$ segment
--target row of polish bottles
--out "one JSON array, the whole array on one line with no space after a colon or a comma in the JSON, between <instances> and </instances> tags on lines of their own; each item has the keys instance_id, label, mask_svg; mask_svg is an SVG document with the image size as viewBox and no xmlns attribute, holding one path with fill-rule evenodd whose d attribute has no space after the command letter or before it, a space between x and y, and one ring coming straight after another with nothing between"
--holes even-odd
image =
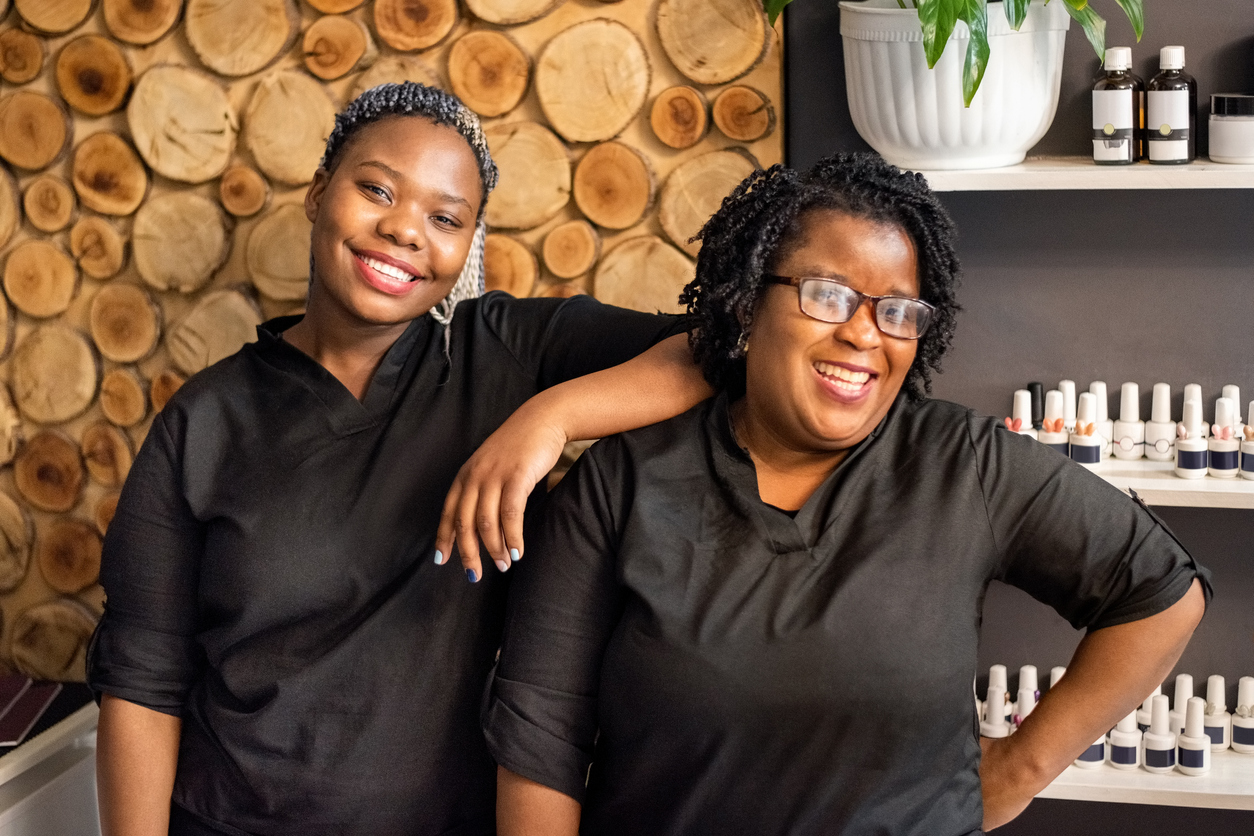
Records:
<instances>
[{"instance_id":1,"label":"row of polish bottles","mask_svg":"<svg viewBox=\"0 0 1254 836\"><path fill-rule=\"evenodd\" d=\"M1185 386L1182 419L1178 424L1171 419L1171 387L1165 383L1154 384L1150 421L1140 421L1140 391L1137 383L1122 384L1119 421L1108 419L1106 383L1095 380L1077 402L1074 380L1063 380L1042 398L1040 382L1014 392L1012 415L1004 420L1008 429L1034 438L1087 467L1096 469L1109 454L1121 460L1149 459L1176 462L1175 474L1183 478L1232 478L1239 475L1254 481L1254 422L1245 426L1239 413L1240 389L1234 385L1224 385L1221 397L1216 400L1214 425L1205 423L1202 414L1201 387L1195 383ZM1254 401L1250 402L1249 413L1254 420Z\"/></svg>"},{"instance_id":2,"label":"row of polish bottles","mask_svg":"<svg viewBox=\"0 0 1254 836\"><path fill-rule=\"evenodd\" d=\"M1186 164L1196 159L1196 120L1197 82L1185 72L1185 50L1183 46L1165 46L1160 52L1160 72L1147 84L1132 71L1131 48L1115 47L1106 50L1103 65L1104 73L1095 82L1092 93L1093 159L1098 165L1128 165L1147 158L1151 164Z\"/></svg>"},{"instance_id":3,"label":"row of polish bottles","mask_svg":"<svg viewBox=\"0 0 1254 836\"><path fill-rule=\"evenodd\" d=\"M1174 705L1157 687L1138 709L1133 710L1112 729L1087 748L1073 763L1079 768L1095 768L1107 764L1115 768L1129 770L1141 767L1151 772L1169 772L1176 769L1191 776L1208 772L1211 766L1211 753L1231 749L1242 754L1254 754L1254 676L1239 679L1236 711L1232 715L1227 712L1224 677L1215 674L1208 678L1206 699L1193 695L1193 676L1182 673L1176 677ZM1007 671L1004 665L991 666L986 701L975 699L981 736L995 738L1009 737L1032 711L1040 698L1036 667L1028 664L1019 669L1018 700L1011 702L1007 688ZM1050 674L1051 689L1065 673L1064 667L1053 667Z\"/></svg>"}]
</instances>

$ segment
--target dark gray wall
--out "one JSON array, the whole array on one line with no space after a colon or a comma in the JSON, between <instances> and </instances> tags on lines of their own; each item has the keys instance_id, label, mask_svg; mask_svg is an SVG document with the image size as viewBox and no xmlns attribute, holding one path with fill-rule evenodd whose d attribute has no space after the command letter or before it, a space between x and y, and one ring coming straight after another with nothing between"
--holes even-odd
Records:
<instances>
[{"instance_id":1,"label":"dark gray wall","mask_svg":"<svg viewBox=\"0 0 1254 836\"><path fill-rule=\"evenodd\" d=\"M1008 414L1011 392L1031 379L1053 385L1062 378L1076 379L1082 391L1095 378L1107 381L1115 411L1121 382L1140 382L1144 411L1153 382L1171 382L1178 416L1184 383L1201 383L1209 412L1222 384L1242 386L1242 414L1254 394L1254 191L1181 191L952 193L941 196L960 229L964 311L955 345L934 394L998 416ZM1213 572L1217 598L1177 669L1200 680L1214 672L1228 677L1231 707L1238 675L1254 675L1254 511L1162 508L1160 514L1199 560ZM785 14L788 163L802 167L835 150L867 150L848 117L837 3L826 0L797 0ZM1136 69L1148 79L1156 70L1158 48L1171 42L1186 45L1189 71L1199 79L1199 111L1208 106L1210 92L1254 92L1254 4L1247 0L1145 0L1147 26L1142 44L1133 46ZM1004 834L1113 833L1254 832L1254 813L1047 801L1037 801ZM1080 636L1054 613L1016 590L996 584L986 602L980 665L1002 662L1013 671L1026 662L1045 669L1066 662ZM1059 115L1034 154L1088 154L1089 88L1099 62L1077 26L1069 32ZM1095 0L1094 6L1107 18L1110 45L1133 44L1130 27L1112 0ZM1201 154L1207 149L1204 111L1199 117Z\"/></svg>"}]
</instances>

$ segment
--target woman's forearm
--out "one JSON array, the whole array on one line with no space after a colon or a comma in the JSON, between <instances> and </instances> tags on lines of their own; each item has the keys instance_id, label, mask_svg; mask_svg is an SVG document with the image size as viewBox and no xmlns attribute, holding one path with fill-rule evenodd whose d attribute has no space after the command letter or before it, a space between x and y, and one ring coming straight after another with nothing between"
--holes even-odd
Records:
<instances>
[{"instance_id":1,"label":"woman's forearm","mask_svg":"<svg viewBox=\"0 0 1254 836\"><path fill-rule=\"evenodd\" d=\"M499 836L577 836L580 822L581 805L573 799L555 790L521 776L503 767L498 767L497 788L497 829Z\"/></svg>"},{"instance_id":2,"label":"woman's forearm","mask_svg":"<svg viewBox=\"0 0 1254 836\"><path fill-rule=\"evenodd\" d=\"M181 731L181 719L106 694L102 697L97 739L97 794L103 836L166 836L169 831L169 816Z\"/></svg>"},{"instance_id":3,"label":"woman's forearm","mask_svg":"<svg viewBox=\"0 0 1254 836\"><path fill-rule=\"evenodd\" d=\"M1195 580L1187 593L1169 609L1148 618L1090 632L1081 640L1062 679L1047 693L1014 735L1004 739L984 742L984 759L980 769L985 801L985 829L991 829L1010 821L1084 750L1122 719L1162 682L1178 660L1204 612L1205 604L1200 582Z\"/></svg>"}]
</instances>

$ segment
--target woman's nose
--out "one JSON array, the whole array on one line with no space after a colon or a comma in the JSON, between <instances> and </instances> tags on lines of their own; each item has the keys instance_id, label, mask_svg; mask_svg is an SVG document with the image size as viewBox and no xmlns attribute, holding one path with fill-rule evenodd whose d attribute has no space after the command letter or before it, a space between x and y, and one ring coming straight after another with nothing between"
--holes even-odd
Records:
<instances>
[{"instance_id":1,"label":"woman's nose","mask_svg":"<svg viewBox=\"0 0 1254 836\"><path fill-rule=\"evenodd\" d=\"M426 246L426 239L422 213L408 208L397 206L380 218L377 225L378 233L395 245L415 250L419 250Z\"/></svg>"},{"instance_id":2,"label":"woman's nose","mask_svg":"<svg viewBox=\"0 0 1254 836\"><path fill-rule=\"evenodd\" d=\"M881 333L875 321L874 302L868 299L862 299L857 309L849 320L835 326L834 337L860 350L872 347L878 344L881 337Z\"/></svg>"}]
</instances>

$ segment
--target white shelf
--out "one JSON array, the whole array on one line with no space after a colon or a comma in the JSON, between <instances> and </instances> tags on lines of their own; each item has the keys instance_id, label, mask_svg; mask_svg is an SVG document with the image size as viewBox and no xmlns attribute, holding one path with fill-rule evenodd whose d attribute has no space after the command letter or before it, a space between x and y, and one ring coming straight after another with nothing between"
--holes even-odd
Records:
<instances>
[{"instance_id":1,"label":"white shelf","mask_svg":"<svg viewBox=\"0 0 1254 836\"><path fill-rule=\"evenodd\" d=\"M1132 488L1150 506L1204 507L1221 508L1254 509L1254 481L1239 476L1231 479L1207 477L1196 479L1185 479L1174 476L1174 463L1145 460L1129 461L1107 459L1093 472L1126 493Z\"/></svg>"},{"instance_id":2,"label":"white shelf","mask_svg":"<svg viewBox=\"0 0 1254 836\"><path fill-rule=\"evenodd\" d=\"M1254 756L1228 750L1213 754L1211 771L1201 776L1187 776L1177 771L1165 774L1154 774L1139 768L1135 770L1118 770L1106 764L1095 769L1081 769L1070 766L1049 786L1037 796L1042 798L1240 810L1254 810Z\"/></svg>"},{"instance_id":3,"label":"white shelf","mask_svg":"<svg viewBox=\"0 0 1254 836\"><path fill-rule=\"evenodd\" d=\"M1228 165L1202 160L1183 166L1152 165L1144 162L1126 166L1098 166L1085 157L1038 157L1014 166L992 169L952 171L922 171L934 191L1081 190L1176 189L1229 189L1254 188L1254 165Z\"/></svg>"}]
</instances>

